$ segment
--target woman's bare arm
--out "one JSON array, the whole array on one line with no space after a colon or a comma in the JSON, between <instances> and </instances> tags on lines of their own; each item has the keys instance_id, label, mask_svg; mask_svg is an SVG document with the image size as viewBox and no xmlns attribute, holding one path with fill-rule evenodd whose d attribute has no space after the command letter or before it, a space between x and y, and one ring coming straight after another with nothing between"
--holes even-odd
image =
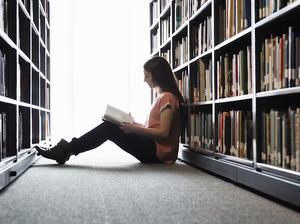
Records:
<instances>
[{"instance_id":1,"label":"woman's bare arm","mask_svg":"<svg viewBox=\"0 0 300 224\"><path fill-rule=\"evenodd\" d=\"M154 128L146 128L142 126L134 124L124 123L120 128L126 133L133 133L149 137L156 140L160 139L164 139L168 137L170 133L172 125L172 122L174 114L173 110L170 108L165 108L160 114L160 127Z\"/></svg>"}]
</instances>

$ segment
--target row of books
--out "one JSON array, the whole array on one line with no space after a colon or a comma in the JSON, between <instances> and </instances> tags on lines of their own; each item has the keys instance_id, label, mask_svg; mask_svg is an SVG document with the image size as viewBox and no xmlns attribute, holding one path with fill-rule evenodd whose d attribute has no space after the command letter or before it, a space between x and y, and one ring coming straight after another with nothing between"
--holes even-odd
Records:
<instances>
[{"instance_id":1,"label":"row of books","mask_svg":"<svg viewBox=\"0 0 300 224\"><path fill-rule=\"evenodd\" d=\"M28 68L27 72L24 63L18 63L18 68L20 80L20 91L17 92L21 95L18 96L22 102L30 103L30 66L28 63Z\"/></svg>"},{"instance_id":2,"label":"row of books","mask_svg":"<svg viewBox=\"0 0 300 224\"><path fill-rule=\"evenodd\" d=\"M224 56L220 56L217 62L217 69L216 67L217 73L217 99L234 96L238 96L246 94L252 94L252 77L251 54L251 49L249 46L245 49L241 49L238 53L230 55L229 53Z\"/></svg>"},{"instance_id":3,"label":"row of books","mask_svg":"<svg viewBox=\"0 0 300 224\"><path fill-rule=\"evenodd\" d=\"M45 128L46 134L45 132L46 138L50 138L51 134L51 124L50 113L46 113L46 115Z\"/></svg>"},{"instance_id":4,"label":"row of books","mask_svg":"<svg viewBox=\"0 0 300 224\"><path fill-rule=\"evenodd\" d=\"M170 65L171 63L171 50L169 49L166 50L161 52L161 56L165 58L169 63Z\"/></svg>"},{"instance_id":5,"label":"row of books","mask_svg":"<svg viewBox=\"0 0 300 224\"><path fill-rule=\"evenodd\" d=\"M152 19L151 24L153 24L153 23L158 17L160 13L159 10L159 5L158 1L153 1L152 4L152 9L151 11L152 15Z\"/></svg>"},{"instance_id":6,"label":"row of books","mask_svg":"<svg viewBox=\"0 0 300 224\"><path fill-rule=\"evenodd\" d=\"M189 100L189 78L187 70L183 70L181 73L179 78L178 79L178 86L179 90L181 93L183 97L186 102Z\"/></svg>"},{"instance_id":7,"label":"row of books","mask_svg":"<svg viewBox=\"0 0 300 224\"><path fill-rule=\"evenodd\" d=\"M190 13L191 17L196 11L197 13L197 11L202 5L208 1L209 0L190 0Z\"/></svg>"},{"instance_id":8,"label":"row of books","mask_svg":"<svg viewBox=\"0 0 300 224\"><path fill-rule=\"evenodd\" d=\"M50 85L48 84L46 84L45 95L45 108L50 109Z\"/></svg>"},{"instance_id":9,"label":"row of books","mask_svg":"<svg viewBox=\"0 0 300 224\"><path fill-rule=\"evenodd\" d=\"M188 57L188 39L186 35L175 42L175 51L174 66L175 68L187 62L188 62L189 58Z\"/></svg>"},{"instance_id":10,"label":"row of books","mask_svg":"<svg viewBox=\"0 0 300 224\"><path fill-rule=\"evenodd\" d=\"M18 119L19 125L19 127L18 131L19 129L18 136L19 134L18 138L19 142L18 140L18 147L19 151L21 149L23 149L23 120L25 117L24 118L22 112L19 112Z\"/></svg>"},{"instance_id":11,"label":"row of books","mask_svg":"<svg viewBox=\"0 0 300 224\"><path fill-rule=\"evenodd\" d=\"M262 162L268 164L293 170L300 172L300 107L294 108L289 107L287 110L283 110L273 109L267 112L261 113L262 125L261 156Z\"/></svg>"},{"instance_id":12,"label":"row of books","mask_svg":"<svg viewBox=\"0 0 300 224\"><path fill-rule=\"evenodd\" d=\"M190 116L191 121L190 134L190 143L192 147L198 147L209 150L212 150L212 145L213 141L212 136L212 114L210 113L196 112L198 113L192 113Z\"/></svg>"},{"instance_id":13,"label":"row of books","mask_svg":"<svg viewBox=\"0 0 300 224\"><path fill-rule=\"evenodd\" d=\"M170 28L170 17L168 17L162 21L161 24L161 43L164 43L170 36L171 31Z\"/></svg>"},{"instance_id":14,"label":"row of books","mask_svg":"<svg viewBox=\"0 0 300 224\"><path fill-rule=\"evenodd\" d=\"M154 31L151 35L151 52L153 52L157 50L159 46L159 42L158 29Z\"/></svg>"},{"instance_id":15,"label":"row of books","mask_svg":"<svg viewBox=\"0 0 300 224\"><path fill-rule=\"evenodd\" d=\"M275 35L271 34L270 37L265 39L260 50L259 54L261 87L260 90L265 91L298 86L300 85L300 33L295 32L293 27L288 27L288 32L281 35Z\"/></svg>"},{"instance_id":16,"label":"row of books","mask_svg":"<svg viewBox=\"0 0 300 224\"><path fill-rule=\"evenodd\" d=\"M221 42L237 34L251 25L251 1L247 0L226 0L226 1L225 5L220 4L218 10L219 8L219 38L220 42Z\"/></svg>"},{"instance_id":17,"label":"row of books","mask_svg":"<svg viewBox=\"0 0 300 224\"><path fill-rule=\"evenodd\" d=\"M218 112L217 120L218 128L216 134L217 145L216 150L218 152L227 155L229 155L241 158L245 158L249 159L252 158L252 138L253 134L252 113L249 111L239 111L232 110L230 111Z\"/></svg>"},{"instance_id":18,"label":"row of books","mask_svg":"<svg viewBox=\"0 0 300 224\"><path fill-rule=\"evenodd\" d=\"M188 16L188 0L175 0L175 29L179 28L186 20L187 22Z\"/></svg>"},{"instance_id":19,"label":"row of books","mask_svg":"<svg viewBox=\"0 0 300 224\"><path fill-rule=\"evenodd\" d=\"M191 46L192 44L191 55L193 57L195 57L199 55L212 48L212 23L211 16L208 16L208 17L198 25L194 27L191 31Z\"/></svg>"},{"instance_id":20,"label":"row of books","mask_svg":"<svg viewBox=\"0 0 300 224\"><path fill-rule=\"evenodd\" d=\"M5 96L9 95L8 94L7 76L6 65L7 60L6 59L6 54L4 54L0 49L0 95Z\"/></svg>"},{"instance_id":21,"label":"row of books","mask_svg":"<svg viewBox=\"0 0 300 224\"><path fill-rule=\"evenodd\" d=\"M170 0L161 0L160 3L161 11L163 11L168 4L169 4Z\"/></svg>"},{"instance_id":22,"label":"row of books","mask_svg":"<svg viewBox=\"0 0 300 224\"><path fill-rule=\"evenodd\" d=\"M262 19L270 15L284 7L296 1L297 0L259 0L258 3L258 15L259 19Z\"/></svg>"},{"instance_id":23,"label":"row of books","mask_svg":"<svg viewBox=\"0 0 300 224\"><path fill-rule=\"evenodd\" d=\"M195 62L191 68L191 79L192 91L191 102L200 102L212 100L212 64L211 60L210 60L206 62L204 60L200 59Z\"/></svg>"},{"instance_id":24,"label":"row of books","mask_svg":"<svg viewBox=\"0 0 300 224\"><path fill-rule=\"evenodd\" d=\"M0 115L0 161L6 157L7 155L7 116L5 112L1 112Z\"/></svg>"},{"instance_id":25,"label":"row of books","mask_svg":"<svg viewBox=\"0 0 300 224\"><path fill-rule=\"evenodd\" d=\"M8 0L0 0L0 29L4 31L6 33L8 33Z\"/></svg>"}]
</instances>

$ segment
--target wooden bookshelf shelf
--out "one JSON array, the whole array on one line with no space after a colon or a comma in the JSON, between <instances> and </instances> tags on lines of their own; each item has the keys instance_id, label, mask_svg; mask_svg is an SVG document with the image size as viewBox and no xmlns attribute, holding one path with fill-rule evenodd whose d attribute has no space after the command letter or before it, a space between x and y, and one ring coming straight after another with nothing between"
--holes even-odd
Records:
<instances>
[{"instance_id":1,"label":"wooden bookshelf shelf","mask_svg":"<svg viewBox=\"0 0 300 224\"><path fill-rule=\"evenodd\" d=\"M179 158L186 162L222 176L242 185L252 188L295 206L300 207L300 157L300 140L292 140L292 135L286 130L288 124L292 133L300 134L300 73L300 59L298 48L300 49L300 26L297 19L300 12L300 1L296 0L292 3L272 11L273 13L263 18L265 12L259 9L259 1L232 1L233 5L224 0L170 0L167 7L162 10L157 19L158 29L162 28L158 25L170 14L171 27L168 40L159 46L151 56L158 55L165 56L165 52L169 51L168 60L178 81L180 89L187 103L188 118L186 133L181 137L182 145ZM279 86L290 87L276 90L266 91L260 91L277 88ZM291 140L293 148L284 143ZM162 0L149 1L151 14L151 4ZM209 100L197 102L202 98ZM243 4L244 8L236 11ZM264 58L268 63L264 64ZM287 60L293 61L288 64ZM281 44L279 49L279 40Z\"/></svg>"},{"instance_id":2,"label":"wooden bookshelf shelf","mask_svg":"<svg viewBox=\"0 0 300 224\"><path fill-rule=\"evenodd\" d=\"M50 5L50 0L19 0L13 1L7 0L7 14L2 12L1 14L9 17L0 22L4 27L0 27L0 63L3 70L0 73L0 136L0 190L6 186L24 172L37 158L36 152L33 148L34 144L38 144L41 142L49 142L50 138L50 118L51 114L49 97L50 95L50 45L50 26L46 25L49 19Z\"/></svg>"}]
</instances>

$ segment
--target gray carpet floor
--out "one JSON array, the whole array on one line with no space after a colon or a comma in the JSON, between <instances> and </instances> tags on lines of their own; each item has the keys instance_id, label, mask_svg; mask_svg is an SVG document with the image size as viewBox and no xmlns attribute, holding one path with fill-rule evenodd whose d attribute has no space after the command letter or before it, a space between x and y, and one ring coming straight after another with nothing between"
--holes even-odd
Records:
<instances>
[{"instance_id":1,"label":"gray carpet floor","mask_svg":"<svg viewBox=\"0 0 300 224\"><path fill-rule=\"evenodd\" d=\"M67 223L89 224L98 223L128 223L132 224L155 223L198 223L202 224L225 223L260 223L278 223L300 224L300 213L247 190L197 169L191 167L179 161L173 165L147 165L141 164L136 161L101 161L101 152L96 150L86 153L85 157L78 156L71 159L65 166L60 166L49 160L41 158L30 168L14 182L0 192L0 223L4 224Z\"/></svg>"}]
</instances>

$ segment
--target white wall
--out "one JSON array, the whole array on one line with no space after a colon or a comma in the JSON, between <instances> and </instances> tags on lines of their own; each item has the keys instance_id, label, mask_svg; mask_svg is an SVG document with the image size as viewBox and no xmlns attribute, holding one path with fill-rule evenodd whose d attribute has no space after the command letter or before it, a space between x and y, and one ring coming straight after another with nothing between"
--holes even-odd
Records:
<instances>
[{"instance_id":1,"label":"white wall","mask_svg":"<svg viewBox=\"0 0 300 224\"><path fill-rule=\"evenodd\" d=\"M72 93L73 61L73 41L74 37L73 32L73 10L69 0L51 0L50 10L51 16L50 20L51 30L51 37L50 41L51 53L51 98L50 96L51 104L51 134L54 142L62 137L69 138L74 134L72 133L73 127L73 97Z\"/></svg>"},{"instance_id":2,"label":"white wall","mask_svg":"<svg viewBox=\"0 0 300 224\"><path fill-rule=\"evenodd\" d=\"M51 0L51 53L52 63L51 72L52 78L51 82L52 88L51 98L52 114L52 137L55 142L62 137L69 139L73 136L79 136L97 125L101 122L101 115L107 103L111 104L131 112L138 121L144 121L150 101L150 92L147 86L143 81L143 64L149 55L149 38L148 31L149 25L148 0L136 0L126 1L118 0L110 1L88 0L83 1L75 0Z\"/></svg>"}]
</instances>

